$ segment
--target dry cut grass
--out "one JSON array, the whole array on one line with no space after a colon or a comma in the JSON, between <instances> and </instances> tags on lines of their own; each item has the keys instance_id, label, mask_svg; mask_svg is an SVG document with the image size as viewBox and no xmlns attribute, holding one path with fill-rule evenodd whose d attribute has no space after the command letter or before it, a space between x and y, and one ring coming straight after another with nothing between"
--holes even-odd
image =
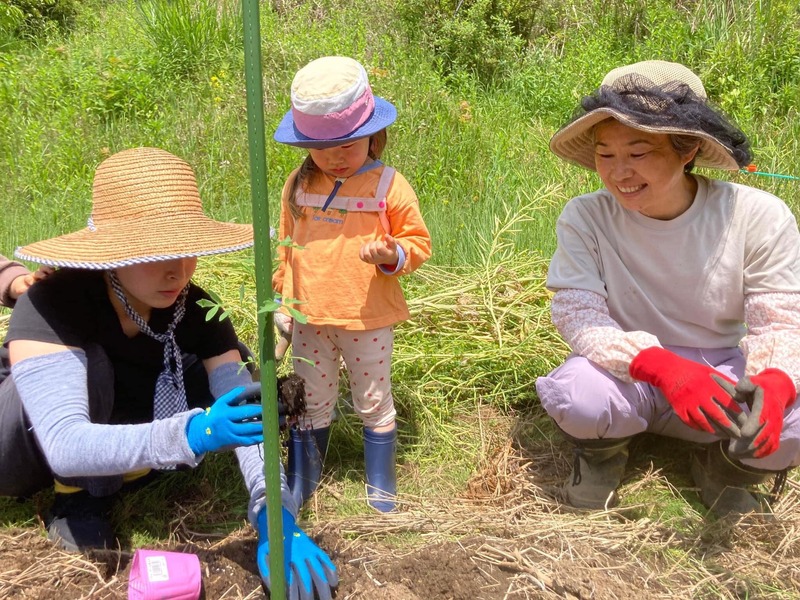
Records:
<instances>
[{"instance_id":1,"label":"dry cut grass","mask_svg":"<svg viewBox=\"0 0 800 600\"><path fill-rule=\"evenodd\" d=\"M511 440L495 447L459 497L403 497L403 511L397 514L336 517L317 512L316 521L348 538L354 547L376 540L411 539L396 549L382 548L399 556L447 540L455 540L465 548L475 564L500 567L514 576L505 594L497 598L601 598L605 599L642 598L795 598L800 596L800 548L798 506L800 485L792 480L776 508L776 520L748 517L734 521L715 521L681 496L693 494L691 489L678 489L651 465L622 487L623 503L618 509L606 511L572 511L557 501L557 487L562 481L557 467L566 468L568 448L541 442L534 452L519 449ZM667 506L644 507L628 500L643 489L652 497L667 493L672 510L682 511L684 517L679 523L658 513Z\"/></svg>"}]
</instances>

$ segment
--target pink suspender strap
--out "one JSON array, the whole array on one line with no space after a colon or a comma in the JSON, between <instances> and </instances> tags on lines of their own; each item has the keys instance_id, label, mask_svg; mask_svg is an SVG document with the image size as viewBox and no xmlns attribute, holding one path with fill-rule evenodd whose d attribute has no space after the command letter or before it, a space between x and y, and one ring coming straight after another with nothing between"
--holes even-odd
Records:
<instances>
[{"instance_id":1,"label":"pink suspender strap","mask_svg":"<svg viewBox=\"0 0 800 600\"><path fill-rule=\"evenodd\" d=\"M329 202L328 210L344 210L350 212L376 212L383 228L387 233L391 235L391 227L386 213L387 205L386 198L396 170L385 165L378 183L374 198L365 198L337 195ZM296 201L298 206L305 206L313 208L321 208L328 199L328 196L320 194L311 194L303 192L297 192Z\"/></svg>"},{"instance_id":2,"label":"pink suspender strap","mask_svg":"<svg viewBox=\"0 0 800 600\"><path fill-rule=\"evenodd\" d=\"M391 226L386 213L387 209L387 203L386 199L388 194L388 190L395 173L395 169L387 166L384 170L379 181L375 196L377 198L382 198L382 209L378 213L379 218L384 230L387 234L392 235Z\"/></svg>"}]
</instances>

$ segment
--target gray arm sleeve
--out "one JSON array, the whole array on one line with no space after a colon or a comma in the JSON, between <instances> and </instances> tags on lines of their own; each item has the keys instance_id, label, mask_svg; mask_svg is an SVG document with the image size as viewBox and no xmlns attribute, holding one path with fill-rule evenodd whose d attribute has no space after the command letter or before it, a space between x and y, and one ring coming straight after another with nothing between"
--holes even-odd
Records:
<instances>
[{"instance_id":1,"label":"gray arm sleeve","mask_svg":"<svg viewBox=\"0 0 800 600\"><path fill-rule=\"evenodd\" d=\"M263 452L263 445L259 444L254 446L236 447L235 452L244 481L250 497L248 509L248 519L255 528L258 513L265 505L265 482ZM238 386L243 386L252 382L251 374L237 363L232 362L221 365L213 370L209 375L209 383L212 395L217 398ZM282 505L295 516L299 509L288 487L283 466L279 463L281 487L281 495Z\"/></svg>"},{"instance_id":2,"label":"gray arm sleeve","mask_svg":"<svg viewBox=\"0 0 800 600\"><path fill-rule=\"evenodd\" d=\"M69 477L116 475L146 468L160 469L181 464L196 466L200 462L189 446L186 434L187 421L200 409L177 414L170 418L142 424L124 425L95 424L90 421L87 382L87 361L85 353L79 349L27 358L12 366L12 374L24 408L31 423L33 432L52 471L58 476Z\"/></svg>"}]
</instances>

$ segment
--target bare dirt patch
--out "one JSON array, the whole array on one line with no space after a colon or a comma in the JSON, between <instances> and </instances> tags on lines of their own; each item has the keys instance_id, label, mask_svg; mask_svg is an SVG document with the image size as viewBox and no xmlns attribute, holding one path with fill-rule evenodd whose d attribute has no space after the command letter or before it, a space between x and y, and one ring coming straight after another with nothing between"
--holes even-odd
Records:
<instances>
[{"instance_id":1,"label":"bare dirt patch","mask_svg":"<svg viewBox=\"0 0 800 600\"><path fill-rule=\"evenodd\" d=\"M566 512L553 497L568 465L568 448L557 446L534 456L509 444L500 447L483 465L459 498L405 498L400 514L333 517L318 514L313 522L303 522L305 529L333 557L342 578L337 599L390 600L640 599L681 598L791 598L800 596L800 542L796 533L800 520L797 516L798 485L790 480L775 522L708 523L686 502L684 514L667 518L645 505L629 504L619 511L586 513ZM44 537L41 526L0 530L0 597L46 600L125 598L132 549L75 555L56 550ZM201 560L206 599L247 599L264 597L254 563L256 537L249 527L243 526L221 539L209 539L176 531L167 549L196 553ZM672 495L679 503L692 490L677 489L652 463L639 459L623 491L633 497L642 487Z\"/></svg>"}]
</instances>

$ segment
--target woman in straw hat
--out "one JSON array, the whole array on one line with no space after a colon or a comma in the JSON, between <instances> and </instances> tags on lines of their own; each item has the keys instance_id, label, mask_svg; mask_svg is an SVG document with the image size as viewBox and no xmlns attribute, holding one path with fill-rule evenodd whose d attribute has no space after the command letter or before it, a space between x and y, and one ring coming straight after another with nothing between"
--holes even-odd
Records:
<instances>
[{"instance_id":1,"label":"woman in straw hat","mask_svg":"<svg viewBox=\"0 0 800 600\"><path fill-rule=\"evenodd\" d=\"M18 248L16 257L60 268L21 298L12 315L5 344L9 354L10 375L0 385L0 495L25 496L55 483L55 502L46 521L50 540L69 550L116 545L109 519L111 497L127 483L155 470L197 466L207 452L234 449L250 495L249 516L254 527L265 519L261 404L245 402L260 395L260 389L241 365L240 343L229 320L209 319L197 302L211 298L191 280L199 256L238 251L253 245L252 225L217 222L204 215L194 174L187 162L156 148L135 148L114 154L99 165L94 177L92 213L86 229ZM303 587L308 598L316 585L321 598L330 597L330 587L336 585L336 570L328 557L293 523L297 507L283 479L284 527L291 527L293 544L287 550L289 584ZM263 577L268 577L266 536L260 537L258 558Z\"/></svg>"},{"instance_id":2,"label":"woman in straw hat","mask_svg":"<svg viewBox=\"0 0 800 600\"><path fill-rule=\"evenodd\" d=\"M735 171L749 163L751 155L745 135L709 104L701 80L683 65L660 61L646 61L612 70L593 94L583 99L578 114L551 139L551 150L566 160L597 172L605 188L568 201L557 223L558 245L548 271L547 286L553 291L552 320L573 351L564 364L535 383L544 408L575 447L574 467L563 489L566 502L581 509L613 506L626 463L628 442L636 433L651 432L698 444L690 469L704 502L717 516L767 511L768 507L753 487L774 475L777 492L787 469L800 463L800 413L794 404L800 375L800 239L795 218L782 200L757 189L693 174L693 166Z\"/></svg>"},{"instance_id":3,"label":"woman in straw hat","mask_svg":"<svg viewBox=\"0 0 800 600\"><path fill-rule=\"evenodd\" d=\"M276 141L309 151L301 166L290 175L283 190L279 238L290 237L294 245L279 247L279 265L273 278L273 287L286 298L300 299L309 325L296 327L288 313L275 312L277 328L292 335L294 370L306 381L307 411L290 431L287 478L300 505L318 486L338 394L338 375L342 357L347 364L353 407L364 424L363 437L368 504L382 513L396 509L396 481L395 466L397 430L390 378L395 324L410 317L398 277L413 272L431 256L431 238L421 214L416 194L402 175L379 160L387 140L386 128L396 119L396 109L390 102L373 94L364 67L351 57L327 56L312 61L296 72L291 89L291 106L273 135Z\"/></svg>"}]
</instances>

